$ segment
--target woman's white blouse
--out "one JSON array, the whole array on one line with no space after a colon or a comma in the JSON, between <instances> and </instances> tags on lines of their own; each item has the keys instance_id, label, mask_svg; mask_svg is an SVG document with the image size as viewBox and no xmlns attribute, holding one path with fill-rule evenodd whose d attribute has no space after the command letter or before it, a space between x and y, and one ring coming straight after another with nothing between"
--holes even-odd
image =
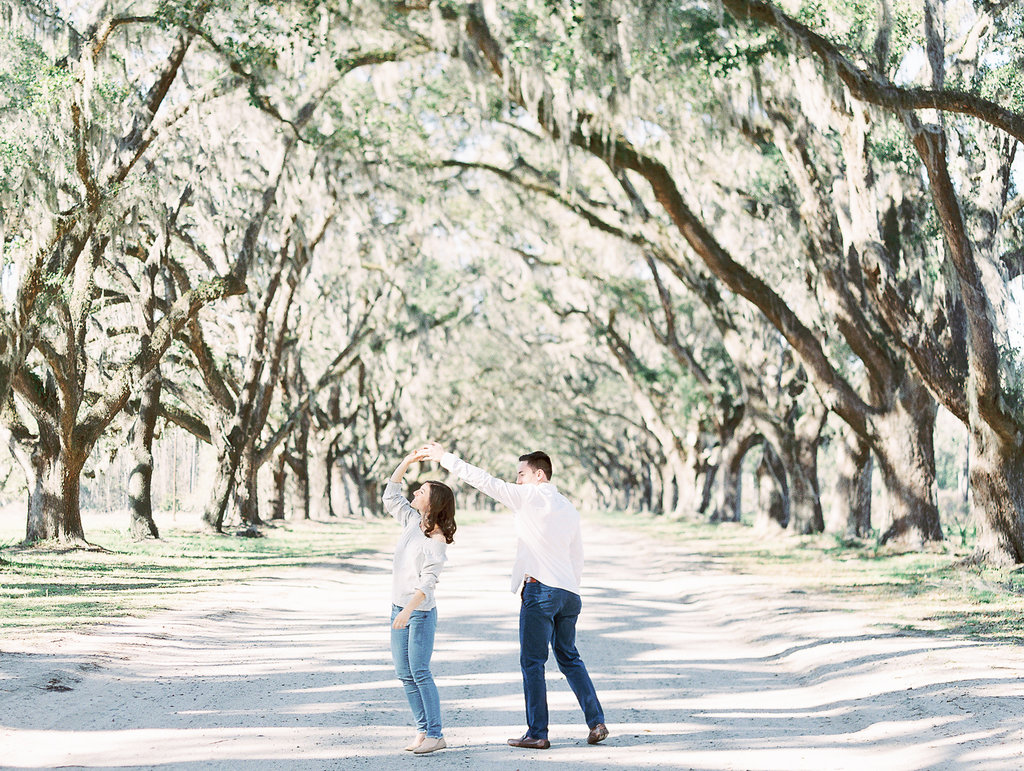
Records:
<instances>
[{"instance_id":1,"label":"woman's white blouse","mask_svg":"<svg viewBox=\"0 0 1024 771\"><path fill-rule=\"evenodd\" d=\"M429 610L435 607L434 589L446 560L446 542L440 538L426 537L420 527L421 515L411 505L402 493L400 485L389 481L383 495L384 508L404 527L395 548L393 576L392 603L404 608L418 588L426 598L416 610Z\"/></svg>"}]
</instances>

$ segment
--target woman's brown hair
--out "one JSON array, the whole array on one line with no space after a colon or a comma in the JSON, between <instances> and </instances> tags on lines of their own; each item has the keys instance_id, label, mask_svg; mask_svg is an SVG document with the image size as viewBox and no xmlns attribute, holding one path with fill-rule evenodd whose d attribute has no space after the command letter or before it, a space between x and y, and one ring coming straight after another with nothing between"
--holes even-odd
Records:
<instances>
[{"instance_id":1,"label":"woman's brown hair","mask_svg":"<svg viewBox=\"0 0 1024 771\"><path fill-rule=\"evenodd\" d=\"M436 481L429 481L424 483L429 486L428 491L428 511L425 518L424 529L425 535L429 536L436 527L440 530L448 544L453 543L455 533L457 528L455 520L455 499L453 491L446 485Z\"/></svg>"}]
</instances>

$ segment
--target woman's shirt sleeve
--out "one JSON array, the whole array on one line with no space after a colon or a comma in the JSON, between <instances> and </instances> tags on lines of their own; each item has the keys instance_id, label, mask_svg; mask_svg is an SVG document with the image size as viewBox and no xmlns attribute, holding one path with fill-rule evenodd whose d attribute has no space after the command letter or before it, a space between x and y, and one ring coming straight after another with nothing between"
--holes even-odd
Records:
<instances>
[{"instance_id":1,"label":"woman's shirt sleeve","mask_svg":"<svg viewBox=\"0 0 1024 771\"><path fill-rule=\"evenodd\" d=\"M386 512L392 516L403 525L407 523L410 517L414 517L418 519L420 515L411 505L402 493L401 486L397 483L388 481L384 491L382 500Z\"/></svg>"},{"instance_id":2,"label":"woman's shirt sleeve","mask_svg":"<svg viewBox=\"0 0 1024 771\"><path fill-rule=\"evenodd\" d=\"M417 584L415 588L420 590L427 597L432 597L434 589L446 560L446 551L447 545L443 539L430 537L425 539L426 542L422 545L423 562L420 570Z\"/></svg>"}]
</instances>

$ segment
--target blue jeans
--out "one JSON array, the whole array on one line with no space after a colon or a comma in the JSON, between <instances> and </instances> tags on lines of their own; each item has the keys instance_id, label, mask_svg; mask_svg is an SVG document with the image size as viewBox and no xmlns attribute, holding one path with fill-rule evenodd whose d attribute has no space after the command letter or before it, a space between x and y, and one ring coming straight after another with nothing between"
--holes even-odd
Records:
<instances>
[{"instance_id":1,"label":"blue jeans","mask_svg":"<svg viewBox=\"0 0 1024 771\"><path fill-rule=\"evenodd\" d=\"M416 722L417 730L432 738L440 738L442 734L441 713L439 695L429 667L433 649L437 620L436 607L428 611L413 611L406 629L391 629L391 648L396 674L402 683ZM402 608L393 604L391 616L392 623Z\"/></svg>"},{"instance_id":2,"label":"blue jeans","mask_svg":"<svg viewBox=\"0 0 1024 771\"><path fill-rule=\"evenodd\" d=\"M589 728L606 721L589 674L575 646L575 627L582 605L579 595L562 589L547 586L538 582L528 582L523 585L520 619L520 631L521 661L528 728L527 736L540 739L548 739L548 710L546 694L545 669L549 644L554 651L557 665L566 678L584 713Z\"/></svg>"}]
</instances>

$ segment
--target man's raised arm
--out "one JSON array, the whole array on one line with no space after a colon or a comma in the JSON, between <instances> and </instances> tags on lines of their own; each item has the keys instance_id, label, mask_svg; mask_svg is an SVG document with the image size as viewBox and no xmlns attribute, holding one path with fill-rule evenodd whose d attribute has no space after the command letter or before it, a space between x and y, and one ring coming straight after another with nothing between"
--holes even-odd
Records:
<instances>
[{"instance_id":1,"label":"man's raised arm","mask_svg":"<svg viewBox=\"0 0 1024 771\"><path fill-rule=\"evenodd\" d=\"M497 479L483 469L467 463L453 454L445 451L442 445L437 442L431 442L419 450L426 459L440 463L445 469L455 474L458 478L499 502L514 510L521 509L526 492L521 485L513 484Z\"/></svg>"}]
</instances>

